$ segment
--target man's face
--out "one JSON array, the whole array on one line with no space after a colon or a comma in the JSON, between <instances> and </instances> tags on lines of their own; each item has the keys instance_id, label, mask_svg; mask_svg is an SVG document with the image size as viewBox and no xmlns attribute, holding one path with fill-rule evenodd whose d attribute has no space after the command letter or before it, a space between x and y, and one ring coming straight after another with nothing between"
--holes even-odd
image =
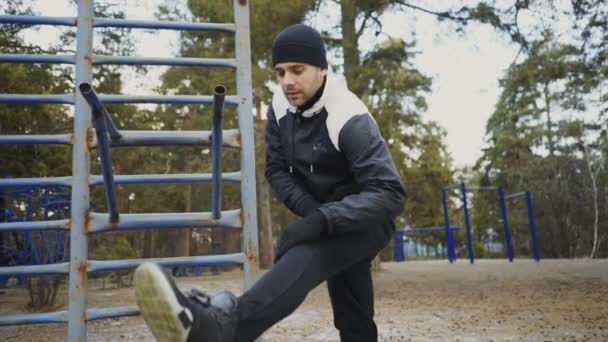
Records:
<instances>
[{"instance_id":1,"label":"man's face","mask_svg":"<svg viewBox=\"0 0 608 342\"><path fill-rule=\"evenodd\" d=\"M303 63L289 62L284 63L279 63L275 65L275 69L277 78L286 97L292 106L301 106L308 100L313 97L316 92L322 85L326 70L319 67Z\"/></svg>"}]
</instances>

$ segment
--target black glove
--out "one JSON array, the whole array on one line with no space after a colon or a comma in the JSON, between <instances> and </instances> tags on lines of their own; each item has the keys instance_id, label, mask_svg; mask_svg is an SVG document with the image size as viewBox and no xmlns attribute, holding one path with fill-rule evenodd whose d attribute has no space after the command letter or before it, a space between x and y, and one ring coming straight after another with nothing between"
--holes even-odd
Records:
<instances>
[{"instance_id":1,"label":"black glove","mask_svg":"<svg viewBox=\"0 0 608 342\"><path fill-rule=\"evenodd\" d=\"M360 192L357 186L350 184L346 184L333 189L329 195L326 200L326 202L336 202L340 201L345 197L349 195L355 194Z\"/></svg>"},{"instance_id":2,"label":"black glove","mask_svg":"<svg viewBox=\"0 0 608 342\"><path fill-rule=\"evenodd\" d=\"M327 223L324 215L316 209L312 214L297 220L287 225L282 234L276 253L275 262L279 260L288 250L296 245L317 239L327 232Z\"/></svg>"}]
</instances>

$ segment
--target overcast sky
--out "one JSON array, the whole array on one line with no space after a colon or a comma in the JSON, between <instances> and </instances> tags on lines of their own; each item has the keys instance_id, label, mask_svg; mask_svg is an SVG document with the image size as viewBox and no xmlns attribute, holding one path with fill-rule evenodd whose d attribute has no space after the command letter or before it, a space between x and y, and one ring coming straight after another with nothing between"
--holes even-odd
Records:
<instances>
[{"instance_id":1,"label":"overcast sky","mask_svg":"<svg viewBox=\"0 0 608 342\"><path fill-rule=\"evenodd\" d=\"M387 34L409 40L415 38L417 42L417 49L420 53L413 63L420 71L433 79L432 92L427 96L428 110L422 115L426 119L437 121L447 132L446 143L456 166L472 165L481 154L486 121L493 110L499 93L498 80L517 54L517 48L506 43L505 37L501 37L491 28L479 25L473 25L468 28L464 37L460 38L451 33L445 25L441 25L431 16L410 12L403 14L385 14L383 31ZM134 30L138 35L137 55L163 57L175 55L177 48L177 33L173 31L161 31L157 34L146 33L141 30ZM125 4L127 18L144 18L153 19L157 7L163 0L115 0L114 3ZM69 1L63 0L36 2L36 9L44 15L55 16L76 16L76 9ZM155 86L162 68L153 68L149 74L149 80L144 80L133 77L127 77L127 86L130 93L142 94L146 92L146 86ZM39 39L52 40L59 32L49 27L30 35ZM313 20L313 25L320 26L328 17L335 18L335 10L330 7L327 13L322 14ZM371 47L376 39L382 39L382 35L378 38L370 38L362 42L362 47ZM416 37L411 36L411 32L416 32Z\"/></svg>"}]
</instances>

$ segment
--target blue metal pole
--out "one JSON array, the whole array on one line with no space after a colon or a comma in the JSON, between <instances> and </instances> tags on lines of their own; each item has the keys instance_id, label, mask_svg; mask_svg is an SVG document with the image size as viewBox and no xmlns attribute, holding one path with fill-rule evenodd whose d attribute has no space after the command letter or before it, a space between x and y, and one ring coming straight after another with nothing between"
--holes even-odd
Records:
<instances>
[{"instance_id":1,"label":"blue metal pole","mask_svg":"<svg viewBox=\"0 0 608 342\"><path fill-rule=\"evenodd\" d=\"M531 236L533 251L535 259L538 263L540 260L540 255L537 237L535 219L533 210L531 193L528 191L526 191L526 202L528 214L528 218Z\"/></svg>"},{"instance_id":2,"label":"blue metal pole","mask_svg":"<svg viewBox=\"0 0 608 342\"><path fill-rule=\"evenodd\" d=\"M444 213L445 228L446 234L446 242L447 254L449 262L452 263L456 260L453 234L451 228L450 230L449 215L447 201L447 193L445 188L442 188L441 192L442 196L442 201Z\"/></svg>"},{"instance_id":3,"label":"blue metal pole","mask_svg":"<svg viewBox=\"0 0 608 342\"><path fill-rule=\"evenodd\" d=\"M404 232L400 230L396 230L393 232L394 246L394 261L399 262L401 262L405 260L404 255L404 241L403 243Z\"/></svg>"},{"instance_id":4,"label":"blue metal pole","mask_svg":"<svg viewBox=\"0 0 608 342\"><path fill-rule=\"evenodd\" d=\"M101 163L104 182L104 188L108 211L110 216L110 222L115 223L119 221L119 215L117 207L116 188L114 181L113 166L110 147L109 147L107 123L108 119L107 113L95 93L92 87L87 83L80 83L79 88L80 92L91 107L97 140L97 147ZM120 136L116 130L115 132L120 139Z\"/></svg>"},{"instance_id":5,"label":"blue metal pole","mask_svg":"<svg viewBox=\"0 0 608 342\"><path fill-rule=\"evenodd\" d=\"M74 89L75 108L73 144L73 171L70 241L68 332L68 341L73 342L87 340L86 330L87 326L86 308L87 310L88 275L87 271L88 247L87 229L90 198L89 180L90 170L90 143L88 132L92 125L91 111L85 99ZM78 0L78 9L76 53L76 84L92 82L92 67L90 58L92 54L93 40L94 0Z\"/></svg>"},{"instance_id":6,"label":"blue metal pole","mask_svg":"<svg viewBox=\"0 0 608 342\"><path fill-rule=\"evenodd\" d=\"M81 83L78 87L80 92L90 106L92 110L94 119L98 116L103 117L107 130L111 137L113 141L121 139L121 135L117 128L113 122L107 110L99 98L92 86L88 83Z\"/></svg>"},{"instance_id":7,"label":"blue metal pole","mask_svg":"<svg viewBox=\"0 0 608 342\"><path fill-rule=\"evenodd\" d=\"M222 137L223 126L222 121L224 101L226 90L224 86L219 85L214 88L213 116L212 127L212 200L212 207L213 219L219 219L221 215L222 187Z\"/></svg>"},{"instance_id":8,"label":"blue metal pole","mask_svg":"<svg viewBox=\"0 0 608 342\"><path fill-rule=\"evenodd\" d=\"M509 262L513 262L513 250L512 243L509 226L508 221L507 209L502 186L499 186L498 189L499 200L500 204L501 212L503 223L505 239L505 243L507 250L507 255Z\"/></svg>"},{"instance_id":9,"label":"blue metal pole","mask_svg":"<svg viewBox=\"0 0 608 342\"><path fill-rule=\"evenodd\" d=\"M236 59L238 65L236 74L237 82L239 127L241 132L242 143L241 158L241 171L243 178L241 184L241 199L244 223L243 228L243 250L246 256L246 261L244 265L244 278L245 288L249 288L257 276L259 269L258 230L257 226L255 160L253 115L252 106L252 79L250 34L249 1L233 0L234 16L236 25L235 42Z\"/></svg>"},{"instance_id":10,"label":"blue metal pole","mask_svg":"<svg viewBox=\"0 0 608 342\"><path fill-rule=\"evenodd\" d=\"M474 251L472 242L472 238L471 227L468 208L467 197L467 192L465 183L461 181L461 196L462 196L464 216L466 228L467 242L468 253L469 253L470 264L474 264Z\"/></svg>"}]
</instances>

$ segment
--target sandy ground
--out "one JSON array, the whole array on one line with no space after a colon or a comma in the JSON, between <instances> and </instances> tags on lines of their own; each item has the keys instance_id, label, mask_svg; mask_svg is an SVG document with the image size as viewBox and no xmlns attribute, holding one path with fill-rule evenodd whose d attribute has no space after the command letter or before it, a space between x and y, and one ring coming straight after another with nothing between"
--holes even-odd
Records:
<instances>
[{"instance_id":1,"label":"sandy ground","mask_svg":"<svg viewBox=\"0 0 608 342\"><path fill-rule=\"evenodd\" d=\"M520 260L510 264L503 260L482 260L473 265L460 261L452 265L444 261L410 261L403 263L383 263L383 270L375 275L376 307L376 319L381 341L608 341L608 260L543 260L540 264L527 260ZM339 341L338 333L333 327L331 310L325 286L323 285L313 291L295 313L270 329L264 336L264 341ZM91 322L88 327L88 341L150 341L152 337L140 316ZM62 341L66 339L66 326L59 324L26 326L0 327L0 341ZM219 275L196 278L180 278L178 282L183 287L201 286L211 292L227 288L240 293L241 272L230 272ZM89 294L89 306L130 305L134 303L133 290L128 289L92 290ZM10 289L0 296L0 315L23 308L25 291L18 289Z\"/></svg>"}]
</instances>

